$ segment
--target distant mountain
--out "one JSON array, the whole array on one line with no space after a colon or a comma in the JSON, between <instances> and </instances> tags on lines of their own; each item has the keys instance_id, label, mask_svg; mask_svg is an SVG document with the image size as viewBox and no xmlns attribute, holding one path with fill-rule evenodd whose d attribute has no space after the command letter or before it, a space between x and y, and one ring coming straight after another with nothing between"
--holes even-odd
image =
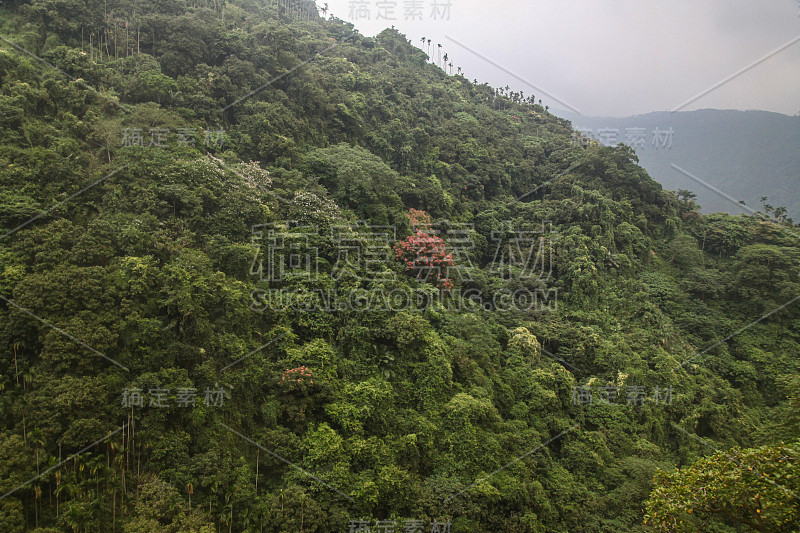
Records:
<instances>
[{"instance_id":1,"label":"distant mountain","mask_svg":"<svg viewBox=\"0 0 800 533\"><path fill-rule=\"evenodd\" d=\"M791 218L800 220L800 116L789 116L772 112L704 109L690 112L656 112L623 118L605 117L587 117L564 111L554 113L571 121L573 125L603 144L624 143L635 147L641 164L654 179L670 190L687 189L696 193L698 201L706 213L721 211L732 213L745 212L736 204L741 199L752 209L761 209L761 197L768 197L767 204L786 207ZM721 192L718 192L673 168L673 164Z\"/></svg>"}]
</instances>

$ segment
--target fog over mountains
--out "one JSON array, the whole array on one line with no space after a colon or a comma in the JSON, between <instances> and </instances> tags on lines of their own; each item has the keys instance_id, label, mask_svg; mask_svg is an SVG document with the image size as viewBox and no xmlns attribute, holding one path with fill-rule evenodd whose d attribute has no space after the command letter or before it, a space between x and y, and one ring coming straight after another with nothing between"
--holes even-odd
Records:
<instances>
[{"instance_id":1,"label":"fog over mountains","mask_svg":"<svg viewBox=\"0 0 800 533\"><path fill-rule=\"evenodd\" d=\"M735 214L749 211L737 204L741 199L751 209L762 209L761 198L766 196L768 205L786 207L790 218L800 219L800 116L789 116L772 112L704 109L690 112L657 112L621 118L613 117L588 117L564 111L554 111L557 115L568 119L587 136L607 145L621 142L635 147L640 163L654 179L670 190L688 189L696 193L698 202L705 213L722 211Z\"/></svg>"}]
</instances>

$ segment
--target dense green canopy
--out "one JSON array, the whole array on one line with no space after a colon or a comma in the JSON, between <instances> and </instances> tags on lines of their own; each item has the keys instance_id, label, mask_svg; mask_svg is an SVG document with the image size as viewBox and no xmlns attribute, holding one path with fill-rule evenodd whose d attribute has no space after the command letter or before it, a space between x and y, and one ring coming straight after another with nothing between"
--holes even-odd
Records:
<instances>
[{"instance_id":1,"label":"dense green canopy","mask_svg":"<svg viewBox=\"0 0 800 533\"><path fill-rule=\"evenodd\" d=\"M495 532L696 531L798 531L798 384L800 380L800 227L765 216L699 215L690 194L666 192L641 169L631 148L575 142L571 125L528 97L446 73L394 29L368 39L342 20L320 18L312 4L281 0L5 0L0 21L0 530L10 532L345 532L380 521L420 520L424 531ZM748 467L762 469L775 483L751 482Z\"/></svg>"}]
</instances>

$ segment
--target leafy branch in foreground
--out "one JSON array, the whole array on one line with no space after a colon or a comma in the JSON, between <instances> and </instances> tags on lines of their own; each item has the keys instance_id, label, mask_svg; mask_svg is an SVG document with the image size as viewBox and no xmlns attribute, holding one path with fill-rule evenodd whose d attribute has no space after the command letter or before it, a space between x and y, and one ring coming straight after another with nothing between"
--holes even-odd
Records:
<instances>
[{"instance_id":1,"label":"leafy branch in foreground","mask_svg":"<svg viewBox=\"0 0 800 533\"><path fill-rule=\"evenodd\" d=\"M704 458L683 469L670 473L659 471L654 478L656 487L645 504L647 511L644 523L654 531L667 532L699 531L711 523L744 524L757 531L772 532L795 532L800 518L800 441L787 445L764 446L742 449L737 447Z\"/></svg>"}]
</instances>

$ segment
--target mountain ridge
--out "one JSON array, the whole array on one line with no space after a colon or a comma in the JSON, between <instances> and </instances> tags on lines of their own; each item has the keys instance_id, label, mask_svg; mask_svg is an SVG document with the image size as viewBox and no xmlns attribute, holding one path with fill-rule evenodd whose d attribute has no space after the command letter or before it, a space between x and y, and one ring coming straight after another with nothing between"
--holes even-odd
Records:
<instances>
[{"instance_id":1,"label":"mountain ridge","mask_svg":"<svg viewBox=\"0 0 800 533\"><path fill-rule=\"evenodd\" d=\"M586 117L567 112L560 113L577 127L592 128L618 128L623 132L628 128L645 126L650 134L653 127L673 128L675 132L670 150L653 150L648 138L648 146L636 149L640 162L656 180L670 190L687 189L696 193L703 212L719 211L733 213L753 212L735 205L742 199L751 209L762 210L761 197L768 197L767 203L774 203L787 208L789 217L798 218L800 213L800 155L795 148L800 145L800 115L791 116L768 111L702 109L693 111L654 112L626 117ZM703 181L702 182L672 168L673 163ZM723 194L713 190L703 182L719 189ZM723 195L734 197L733 202Z\"/></svg>"}]
</instances>

